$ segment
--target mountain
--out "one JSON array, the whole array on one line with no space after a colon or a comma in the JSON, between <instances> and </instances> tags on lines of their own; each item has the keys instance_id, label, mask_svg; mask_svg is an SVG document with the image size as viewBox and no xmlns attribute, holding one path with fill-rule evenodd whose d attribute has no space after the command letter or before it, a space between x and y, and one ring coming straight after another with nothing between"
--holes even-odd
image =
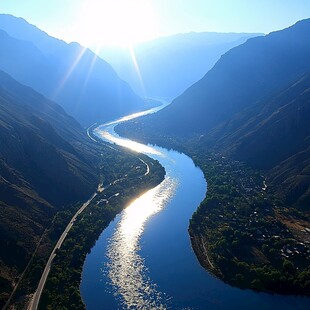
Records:
<instances>
[{"instance_id":1,"label":"mountain","mask_svg":"<svg viewBox=\"0 0 310 310\"><path fill-rule=\"evenodd\" d=\"M213 144L219 149L227 149L227 152L234 154L243 161L247 161L257 168L262 169L270 169L288 157L303 150L305 147L310 146L310 124L308 120L310 113L310 71L277 93L269 96L265 99L250 107L214 129L203 139L205 143L209 145ZM259 145L259 148L254 148L255 145Z\"/></svg>"},{"instance_id":2,"label":"mountain","mask_svg":"<svg viewBox=\"0 0 310 310\"><path fill-rule=\"evenodd\" d=\"M10 286L9 282L22 270L34 251L40 237L47 226L51 224L51 217L65 205L85 200L96 190L99 178L97 167L97 156L94 145L91 143L81 127L72 117L68 116L60 106L44 97L28 87L21 85L4 72L0 71L0 194L0 283Z\"/></svg>"},{"instance_id":3,"label":"mountain","mask_svg":"<svg viewBox=\"0 0 310 310\"><path fill-rule=\"evenodd\" d=\"M174 135L187 136L204 134L222 122L229 120L237 113L261 100L270 93L279 91L286 85L295 80L310 69L310 18L299 22L284 30L271 33L267 36L250 39L243 44L228 51L202 79L188 89L167 107L155 115L149 118L152 128L163 134L167 133Z\"/></svg>"},{"instance_id":4,"label":"mountain","mask_svg":"<svg viewBox=\"0 0 310 310\"><path fill-rule=\"evenodd\" d=\"M118 48L108 47L104 48L100 51L100 55L110 63L121 77L130 84L133 89L139 94L143 96L154 97L165 97L173 99L197 81L201 79L213 66L220 57L223 54L232 48L245 42L248 38L260 35L262 34L234 33L213 33L188 33L159 38L151 41L135 45L132 50L125 48Z\"/></svg>"},{"instance_id":5,"label":"mountain","mask_svg":"<svg viewBox=\"0 0 310 310\"><path fill-rule=\"evenodd\" d=\"M166 141L181 141L205 152L213 150L243 162L256 169L263 170L268 178L268 182L274 186L275 192L289 204L293 204L304 210L309 210L310 190L309 165L310 135L310 19L301 21L286 29L272 33L264 37L254 38L226 53L204 77L164 109L157 113L118 128L121 133L138 131L141 136L151 137L155 144L159 136Z\"/></svg>"},{"instance_id":6,"label":"mountain","mask_svg":"<svg viewBox=\"0 0 310 310\"><path fill-rule=\"evenodd\" d=\"M6 72L19 82L32 88L61 105L69 114L73 116L83 125L89 125L98 121L105 121L117 118L117 117L145 109L145 102L133 92L127 83L120 79L110 65L96 55L90 50L75 43L68 44L63 41L51 37L44 32L20 18L1 14L0 19L0 42L1 46L0 59L0 69Z\"/></svg>"},{"instance_id":7,"label":"mountain","mask_svg":"<svg viewBox=\"0 0 310 310\"><path fill-rule=\"evenodd\" d=\"M269 179L272 183L277 185L277 191L286 198L287 202L297 204L303 208L308 206L310 194L310 163L309 159L310 145L310 71L279 91L245 110L226 122L215 128L200 140L200 144L211 146L215 149L246 163L257 169L268 171Z\"/></svg>"}]
</instances>

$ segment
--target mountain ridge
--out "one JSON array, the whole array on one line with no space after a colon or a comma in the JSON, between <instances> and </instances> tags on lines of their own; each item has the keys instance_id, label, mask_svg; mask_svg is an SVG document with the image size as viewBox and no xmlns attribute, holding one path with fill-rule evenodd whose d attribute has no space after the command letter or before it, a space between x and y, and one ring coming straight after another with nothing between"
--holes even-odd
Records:
<instances>
[{"instance_id":1,"label":"mountain ridge","mask_svg":"<svg viewBox=\"0 0 310 310\"><path fill-rule=\"evenodd\" d=\"M187 33L158 38L147 42L136 44L130 50L110 47L102 49L99 54L110 62L121 77L129 83L138 94L153 97L159 97L174 98L179 95L187 88L200 79L208 72L216 62L220 56L231 48L244 42L249 38L260 34L199 32L201 33Z\"/></svg>"},{"instance_id":2,"label":"mountain ridge","mask_svg":"<svg viewBox=\"0 0 310 310\"><path fill-rule=\"evenodd\" d=\"M1 194L0 205L0 245L1 249L0 262L0 282L7 287L7 292L11 292L11 286L18 277L33 253L44 231L51 222L53 215L64 207L86 199L96 190L99 180L99 153L94 144L88 138L82 127L59 106L45 98L29 87L23 86L7 74L0 70L0 190ZM7 298L7 294L1 291L0 304Z\"/></svg>"},{"instance_id":3,"label":"mountain ridge","mask_svg":"<svg viewBox=\"0 0 310 310\"><path fill-rule=\"evenodd\" d=\"M0 69L10 74L18 81L31 87L45 96L59 103L68 113L76 118L81 123L88 126L97 121L108 121L127 114L140 111L146 107L145 102L134 93L126 82L120 79L109 64L88 49L81 46L77 43L68 44L60 40L51 37L26 21L12 16L0 15L0 28L7 34L1 33L2 44ZM21 66L14 66L17 62ZM31 47L28 42L32 42ZM21 51L29 51L24 53Z\"/></svg>"},{"instance_id":4,"label":"mountain ridge","mask_svg":"<svg viewBox=\"0 0 310 310\"><path fill-rule=\"evenodd\" d=\"M248 105L253 104L262 98L267 93L278 90L282 87L300 76L310 68L310 60L307 56L310 51L310 43L308 39L308 32L310 20L304 20L282 31L278 31L263 37L251 38L247 42L232 49L222 56L216 64L203 78L188 89L168 106L156 115L159 132L168 131L174 134L179 133L183 135L204 133L221 122L226 120L234 114L240 111ZM303 48L296 49L295 43ZM164 126L162 131L160 127Z\"/></svg>"},{"instance_id":5,"label":"mountain ridge","mask_svg":"<svg viewBox=\"0 0 310 310\"><path fill-rule=\"evenodd\" d=\"M304 209L308 207L300 201L308 201L307 194L310 183L301 173L308 169L307 159L300 155L305 153L309 144L309 96L310 74L310 18L283 30L272 33L264 37L252 38L245 43L228 51L202 79L187 90L167 107L157 113L118 127L118 133L133 135L137 133L144 138L151 137L153 143L175 141L184 150L189 144L191 148L198 147L203 153L211 150L228 155L256 169L264 171L269 177L270 182L277 188L276 192L283 199ZM294 157L302 159L294 169ZM297 180L293 180L295 172Z\"/></svg>"}]
</instances>

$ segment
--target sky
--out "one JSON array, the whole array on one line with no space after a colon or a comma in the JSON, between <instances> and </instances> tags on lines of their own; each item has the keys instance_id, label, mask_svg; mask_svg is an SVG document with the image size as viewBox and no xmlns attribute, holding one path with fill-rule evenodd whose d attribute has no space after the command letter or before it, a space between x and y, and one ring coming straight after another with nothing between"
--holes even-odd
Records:
<instances>
[{"instance_id":1,"label":"sky","mask_svg":"<svg viewBox=\"0 0 310 310\"><path fill-rule=\"evenodd\" d=\"M76 41L86 46L105 45L124 45L142 41L146 41L161 36L166 36L178 33L210 31L221 32L238 32L267 33L287 27L302 19L310 18L310 0L0 0L0 13L11 14L25 19L51 35L69 42Z\"/></svg>"}]
</instances>

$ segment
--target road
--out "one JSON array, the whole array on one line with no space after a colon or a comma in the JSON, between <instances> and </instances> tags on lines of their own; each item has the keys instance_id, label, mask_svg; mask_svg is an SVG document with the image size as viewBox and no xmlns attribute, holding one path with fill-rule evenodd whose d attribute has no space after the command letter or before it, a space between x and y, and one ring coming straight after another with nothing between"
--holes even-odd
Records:
<instances>
[{"instance_id":1,"label":"road","mask_svg":"<svg viewBox=\"0 0 310 310\"><path fill-rule=\"evenodd\" d=\"M45 285L48 275L50 271L51 267L53 261L56 256L56 250L60 249L60 248L68 233L74 224L74 223L77 218L88 206L91 202L97 195L97 192L92 195L92 196L89 200L85 202L72 218L64 231L59 239L52 252L51 253L42 275L36 291L28 307L28 310L36 310L38 307L41 295Z\"/></svg>"},{"instance_id":2,"label":"road","mask_svg":"<svg viewBox=\"0 0 310 310\"><path fill-rule=\"evenodd\" d=\"M90 132L91 128L92 127L96 126L97 123L94 123L94 124L87 128L86 132L89 138L93 141L97 143L98 143L98 141L92 137Z\"/></svg>"},{"instance_id":3,"label":"road","mask_svg":"<svg viewBox=\"0 0 310 310\"><path fill-rule=\"evenodd\" d=\"M62 244L73 225L78 216L85 210L91 202L97 195L97 194L102 192L109 187L121 181L125 180L125 178L120 178L109 184L104 188L102 185L99 185L97 190L88 201L86 201L71 219L69 223L59 239L51 253L42 275L36 291L34 294L32 299L28 306L28 310L37 310L41 296L43 290L48 276L50 271L51 267L53 261L56 256L56 252L62 245ZM146 169L145 176L150 173L150 167L145 161L140 158L138 158L142 163L146 165ZM90 139L97 142L91 135L89 130L93 125L87 129L87 134ZM113 197L119 195L120 193L111 196L108 200Z\"/></svg>"}]
</instances>

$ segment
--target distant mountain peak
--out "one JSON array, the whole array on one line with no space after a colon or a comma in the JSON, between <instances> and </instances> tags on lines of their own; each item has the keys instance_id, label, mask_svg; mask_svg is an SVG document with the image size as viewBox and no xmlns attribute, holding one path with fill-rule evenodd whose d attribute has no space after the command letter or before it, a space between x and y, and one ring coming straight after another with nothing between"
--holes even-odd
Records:
<instances>
[{"instance_id":1,"label":"distant mountain peak","mask_svg":"<svg viewBox=\"0 0 310 310\"><path fill-rule=\"evenodd\" d=\"M126 81L140 94L145 94L150 97L167 97L172 99L184 92L187 88L200 79L210 70L223 53L234 47L245 42L249 38L258 34L240 33L192 32L157 38L153 40L135 45L134 48L135 60L132 59L132 55L124 49L110 48L103 49L99 54L110 62L121 77ZM136 69L137 64L139 68L139 73Z\"/></svg>"}]
</instances>

